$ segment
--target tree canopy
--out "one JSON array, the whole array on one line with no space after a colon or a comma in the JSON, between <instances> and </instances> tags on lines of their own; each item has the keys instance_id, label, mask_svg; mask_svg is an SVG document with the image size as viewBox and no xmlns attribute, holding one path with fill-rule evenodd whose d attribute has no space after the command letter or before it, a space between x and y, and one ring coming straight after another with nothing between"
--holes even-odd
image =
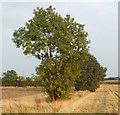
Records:
<instances>
[{"instance_id":1,"label":"tree canopy","mask_svg":"<svg viewBox=\"0 0 120 115\"><path fill-rule=\"evenodd\" d=\"M88 60L87 58L85 62L84 62L82 67L81 76L78 76L77 80L76 78L76 82L75 86L76 90L86 90L95 91L100 85L100 81L104 80L104 78L106 75L106 73L107 69L102 67L98 62L94 56L90 54L88 54Z\"/></svg>"},{"instance_id":2,"label":"tree canopy","mask_svg":"<svg viewBox=\"0 0 120 115\"><path fill-rule=\"evenodd\" d=\"M58 98L66 97L77 76L81 76L81 66L82 64L85 60L87 56L88 49L88 45L90 41L87 40L88 33L84 31L84 25L82 24L77 23L74 19L69 16L71 15L65 15L67 16L63 18L59 13L55 12L55 8L52 8L52 6L49 6L49 7L45 9L37 7L37 9L34 9L33 14L34 14L33 18L29 20L26 23L24 27L20 27L19 29L15 30L13 34L14 38L12 39L15 44L17 48L23 48L23 51L25 55L31 54L40 60L40 64L36 69L37 75L41 77L41 81L43 85L46 89L48 93L53 100L53 101L57 99Z\"/></svg>"},{"instance_id":3,"label":"tree canopy","mask_svg":"<svg viewBox=\"0 0 120 115\"><path fill-rule=\"evenodd\" d=\"M37 87L42 85L41 82L41 80L39 76L34 76L36 75L32 74L32 77L28 77L18 76L16 71L14 70L9 70L5 72L4 72L2 76L2 81L1 79L2 83L2 86L13 86L17 87L15 86L20 87L33 86Z\"/></svg>"},{"instance_id":4,"label":"tree canopy","mask_svg":"<svg viewBox=\"0 0 120 115\"><path fill-rule=\"evenodd\" d=\"M8 70L7 72L4 72L2 76L3 76L2 80L2 84L6 86L16 86L17 85L17 81L18 77L16 71L12 70Z\"/></svg>"}]
</instances>

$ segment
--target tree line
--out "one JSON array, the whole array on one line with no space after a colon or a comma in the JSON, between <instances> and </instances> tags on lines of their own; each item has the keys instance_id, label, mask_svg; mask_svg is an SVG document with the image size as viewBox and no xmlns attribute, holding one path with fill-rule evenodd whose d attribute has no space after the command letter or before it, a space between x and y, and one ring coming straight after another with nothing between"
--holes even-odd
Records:
<instances>
[{"instance_id":1,"label":"tree line","mask_svg":"<svg viewBox=\"0 0 120 115\"><path fill-rule=\"evenodd\" d=\"M105 80L120 80L120 78L118 77L109 77L107 78L103 79Z\"/></svg>"},{"instance_id":2,"label":"tree line","mask_svg":"<svg viewBox=\"0 0 120 115\"><path fill-rule=\"evenodd\" d=\"M55 101L59 98L65 98L68 96L72 86L76 86L76 90L89 90L94 91L99 87L99 83L105 76L106 68L104 68L97 62L96 58L89 53L89 46L88 46L90 42L87 38L89 32L85 32L84 27L85 25L77 22L68 14L64 17L57 13L54 8L50 5L49 7L45 9L37 7L37 8L33 10L33 12L34 16L29 20L25 23L25 26L19 28L13 32L13 36L12 40L14 44L15 44L17 48L22 48L25 55L31 55L35 57L40 60L40 64L36 69L36 73L38 78L40 78L42 86L44 87L49 95L53 101Z\"/></svg>"},{"instance_id":3,"label":"tree line","mask_svg":"<svg viewBox=\"0 0 120 115\"><path fill-rule=\"evenodd\" d=\"M8 71L3 73L2 78L2 86L9 86L20 87L33 86L37 87L42 86L41 83L41 81L39 77L33 75L35 74L32 74L32 77L28 77L18 76L16 71L14 70L8 70Z\"/></svg>"}]
</instances>

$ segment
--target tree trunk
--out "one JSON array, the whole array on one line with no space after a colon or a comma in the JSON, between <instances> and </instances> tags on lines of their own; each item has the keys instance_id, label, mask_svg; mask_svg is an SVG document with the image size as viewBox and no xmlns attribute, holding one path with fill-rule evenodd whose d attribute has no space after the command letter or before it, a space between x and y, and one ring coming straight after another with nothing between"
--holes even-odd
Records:
<instances>
[{"instance_id":1,"label":"tree trunk","mask_svg":"<svg viewBox=\"0 0 120 115\"><path fill-rule=\"evenodd\" d=\"M50 58L51 56L51 46L49 47L50 53Z\"/></svg>"},{"instance_id":2,"label":"tree trunk","mask_svg":"<svg viewBox=\"0 0 120 115\"><path fill-rule=\"evenodd\" d=\"M62 57L61 55L60 65L59 69L60 71L61 67L63 61L67 56Z\"/></svg>"},{"instance_id":3,"label":"tree trunk","mask_svg":"<svg viewBox=\"0 0 120 115\"><path fill-rule=\"evenodd\" d=\"M55 100L54 91L52 89L52 97L54 103ZM50 81L52 86L53 86L51 79L51 72L49 72Z\"/></svg>"},{"instance_id":4,"label":"tree trunk","mask_svg":"<svg viewBox=\"0 0 120 115\"><path fill-rule=\"evenodd\" d=\"M55 100L54 91L52 89L52 97L54 103ZM51 78L51 72L49 72L50 81L52 86L53 86ZM49 48L50 58L52 56L51 53L51 45Z\"/></svg>"}]
</instances>

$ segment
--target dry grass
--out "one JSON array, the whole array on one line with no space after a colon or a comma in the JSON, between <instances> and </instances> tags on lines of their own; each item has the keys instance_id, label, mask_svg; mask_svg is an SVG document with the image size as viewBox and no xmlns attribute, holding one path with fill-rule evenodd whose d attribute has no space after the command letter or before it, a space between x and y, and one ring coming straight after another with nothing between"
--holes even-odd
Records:
<instances>
[{"instance_id":1,"label":"dry grass","mask_svg":"<svg viewBox=\"0 0 120 115\"><path fill-rule=\"evenodd\" d=\"M88 91L75 91L71 93L71 99L63 100L58 100L55 102L50 102L48 103L45 101L48 96L47 93L43 92L37 93L39 94L29 95L21 97L7 99L3 99L2 101L3 105L2 105L4 114L5 113L65 113L71 113L69 112L76 113L110 113L114 112L114 113L118 112L118 97L113 93L118 91L117 89L117 85L101 85L101 86L96 92L92 93Z\"/></svg>"},{"instance_id":2,"label":"dry grass","mask_svg":"<svg viewBox=\"0 0 120 115\"><path fill-rule=\"evenodd\" d=\"M26 96L20 97L15 98L5 99L2 100L3 104L2 103L3 109L3 113L7 112L8 114L8 112L13 113L31 113L29 112L34 113L52 113L59 112L60 109L65 108L68 104L70 105L77 100L81 96L79 95L83 96L86 95L90 93L89 91L80 91L78 92L74 92L72 95L72 99L62 100L58 100L55 102L54 103L52 102L47 103L46 101L45 101L48 96L47 93L42 92L38 94ZM18 93L17 91L16 93Z\"/></svg>"},{"instance_id":3,"label":"dry grass","mask_svg":"<svg viewBox=\"0 0 120 115\"><path fill-rule=\"evenodd\" d=\"M116 82L119 82L119 80L106 80L103 82L114 82L112 83Z\"/></svg>"},{"instance_id":4,"label":"dry grass","mask_svg":"<svg viewBox=\"0 0 120 115\"><path fill-rule=\"evenodd\" d=\"M39 88L41 87L37 88L33 87L23 88L19 87L21 88L9 87L10 88L5 87L3 88L2 89L2 99L6 99L20 97L27 96L31 95L38 94L43 90L43 88Z\"/></svg>"},{"instance_id":5,"label":"dry grass","mask_svg":"<svg viewBox=\"0 0 120 115\"><path fill-rule=\"evenodd\" d=\"M44 98L42 97L48 96L44 94L46 93L40 93L38 94L32 95L20 97L18 98L14 98L6 99L2 100L2 104L3 110L2 108L3 112L11 112L9 111L17 113L18 112L22 113L23 112L27 112L27 109L33 108L37 108L35 107L38 106L38 103L41 104L38 102L37 104L35 100L35 99L39 99L42 100L42 104L44 104L43 101L44 103Z\"/></svg>"},{"instance_id":6,"label":"dry grass","mask_svg":"<svg viewBox=\"0 0 120 115\"><path fill-rule=\"evenodd\" d=\"M18 87L16 86L17 87L11 86L0 86L0 90L2 87L2 89L7 88L8 89L12 88L15 89L13 88L17 89L20 88L19 89L32 88L44 88L42 87L29 86L23 87Z\"/></svg>"},{"instance_id":7,"label":"dry grass","mask_svg":"<svg viewBox=\"0 0 120 115\"><path fill-rule=\"evenodd\" d=\"M31 91L33 92L29 91L24 92L26 91L22 92L23 91L2 91L2 99L16 98L19 97L32 95L39 94L41 92L39 91Z\"/></svg>"},{"instance_id":8,"label":"dry grass","mask_svg":"<svg viewBox=\"0 0 120 115\"><path fill-rule=\"evenodd\" d=\"M116 85L100 85L102 86L98 89L97 90L96 92L91 95L88 96L83 102L83 99L81 103L79 103L79 105L71 112L80 113L78 112L83 113L118 113L118 97L114 94L114 90L112 93L109 89L113 90L111 89L116 88L116 90L118 86Z\"/></svg>"}]
</instances>

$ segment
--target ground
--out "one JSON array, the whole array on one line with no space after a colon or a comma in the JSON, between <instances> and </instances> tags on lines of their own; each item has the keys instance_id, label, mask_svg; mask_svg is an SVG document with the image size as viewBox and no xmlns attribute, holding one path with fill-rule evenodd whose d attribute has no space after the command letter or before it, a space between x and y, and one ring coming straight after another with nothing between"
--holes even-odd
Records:
<instances>
[{"instance_id":1,"label":"ground","mask_svg":"<svg viewBox=\"0 0 120 115\"><path fill-rule=\"evenodd\" d=\"M73 91L71 94L71 98L64 100L58 100L55 102L46 102L46 98L48 98L48 96L46 92L41 91L41 89L39 88L33 88L35 89L31 91L27 89L22 89L15 91L15 90L10 91L10 89L8 90L3 90L2 93L2 98L3 96L2 103L2 112L5 113L46 113L118 113L118 101L119 97L118 90L118 85L114 85L102 84L97 90L96 92L82 91ZM16 98L15 96L13 93L17 94L16 95ZM10 96L5 96L8 95ZM19 94L21 95L18 95Z\"/></svg>"}]
</instances>

